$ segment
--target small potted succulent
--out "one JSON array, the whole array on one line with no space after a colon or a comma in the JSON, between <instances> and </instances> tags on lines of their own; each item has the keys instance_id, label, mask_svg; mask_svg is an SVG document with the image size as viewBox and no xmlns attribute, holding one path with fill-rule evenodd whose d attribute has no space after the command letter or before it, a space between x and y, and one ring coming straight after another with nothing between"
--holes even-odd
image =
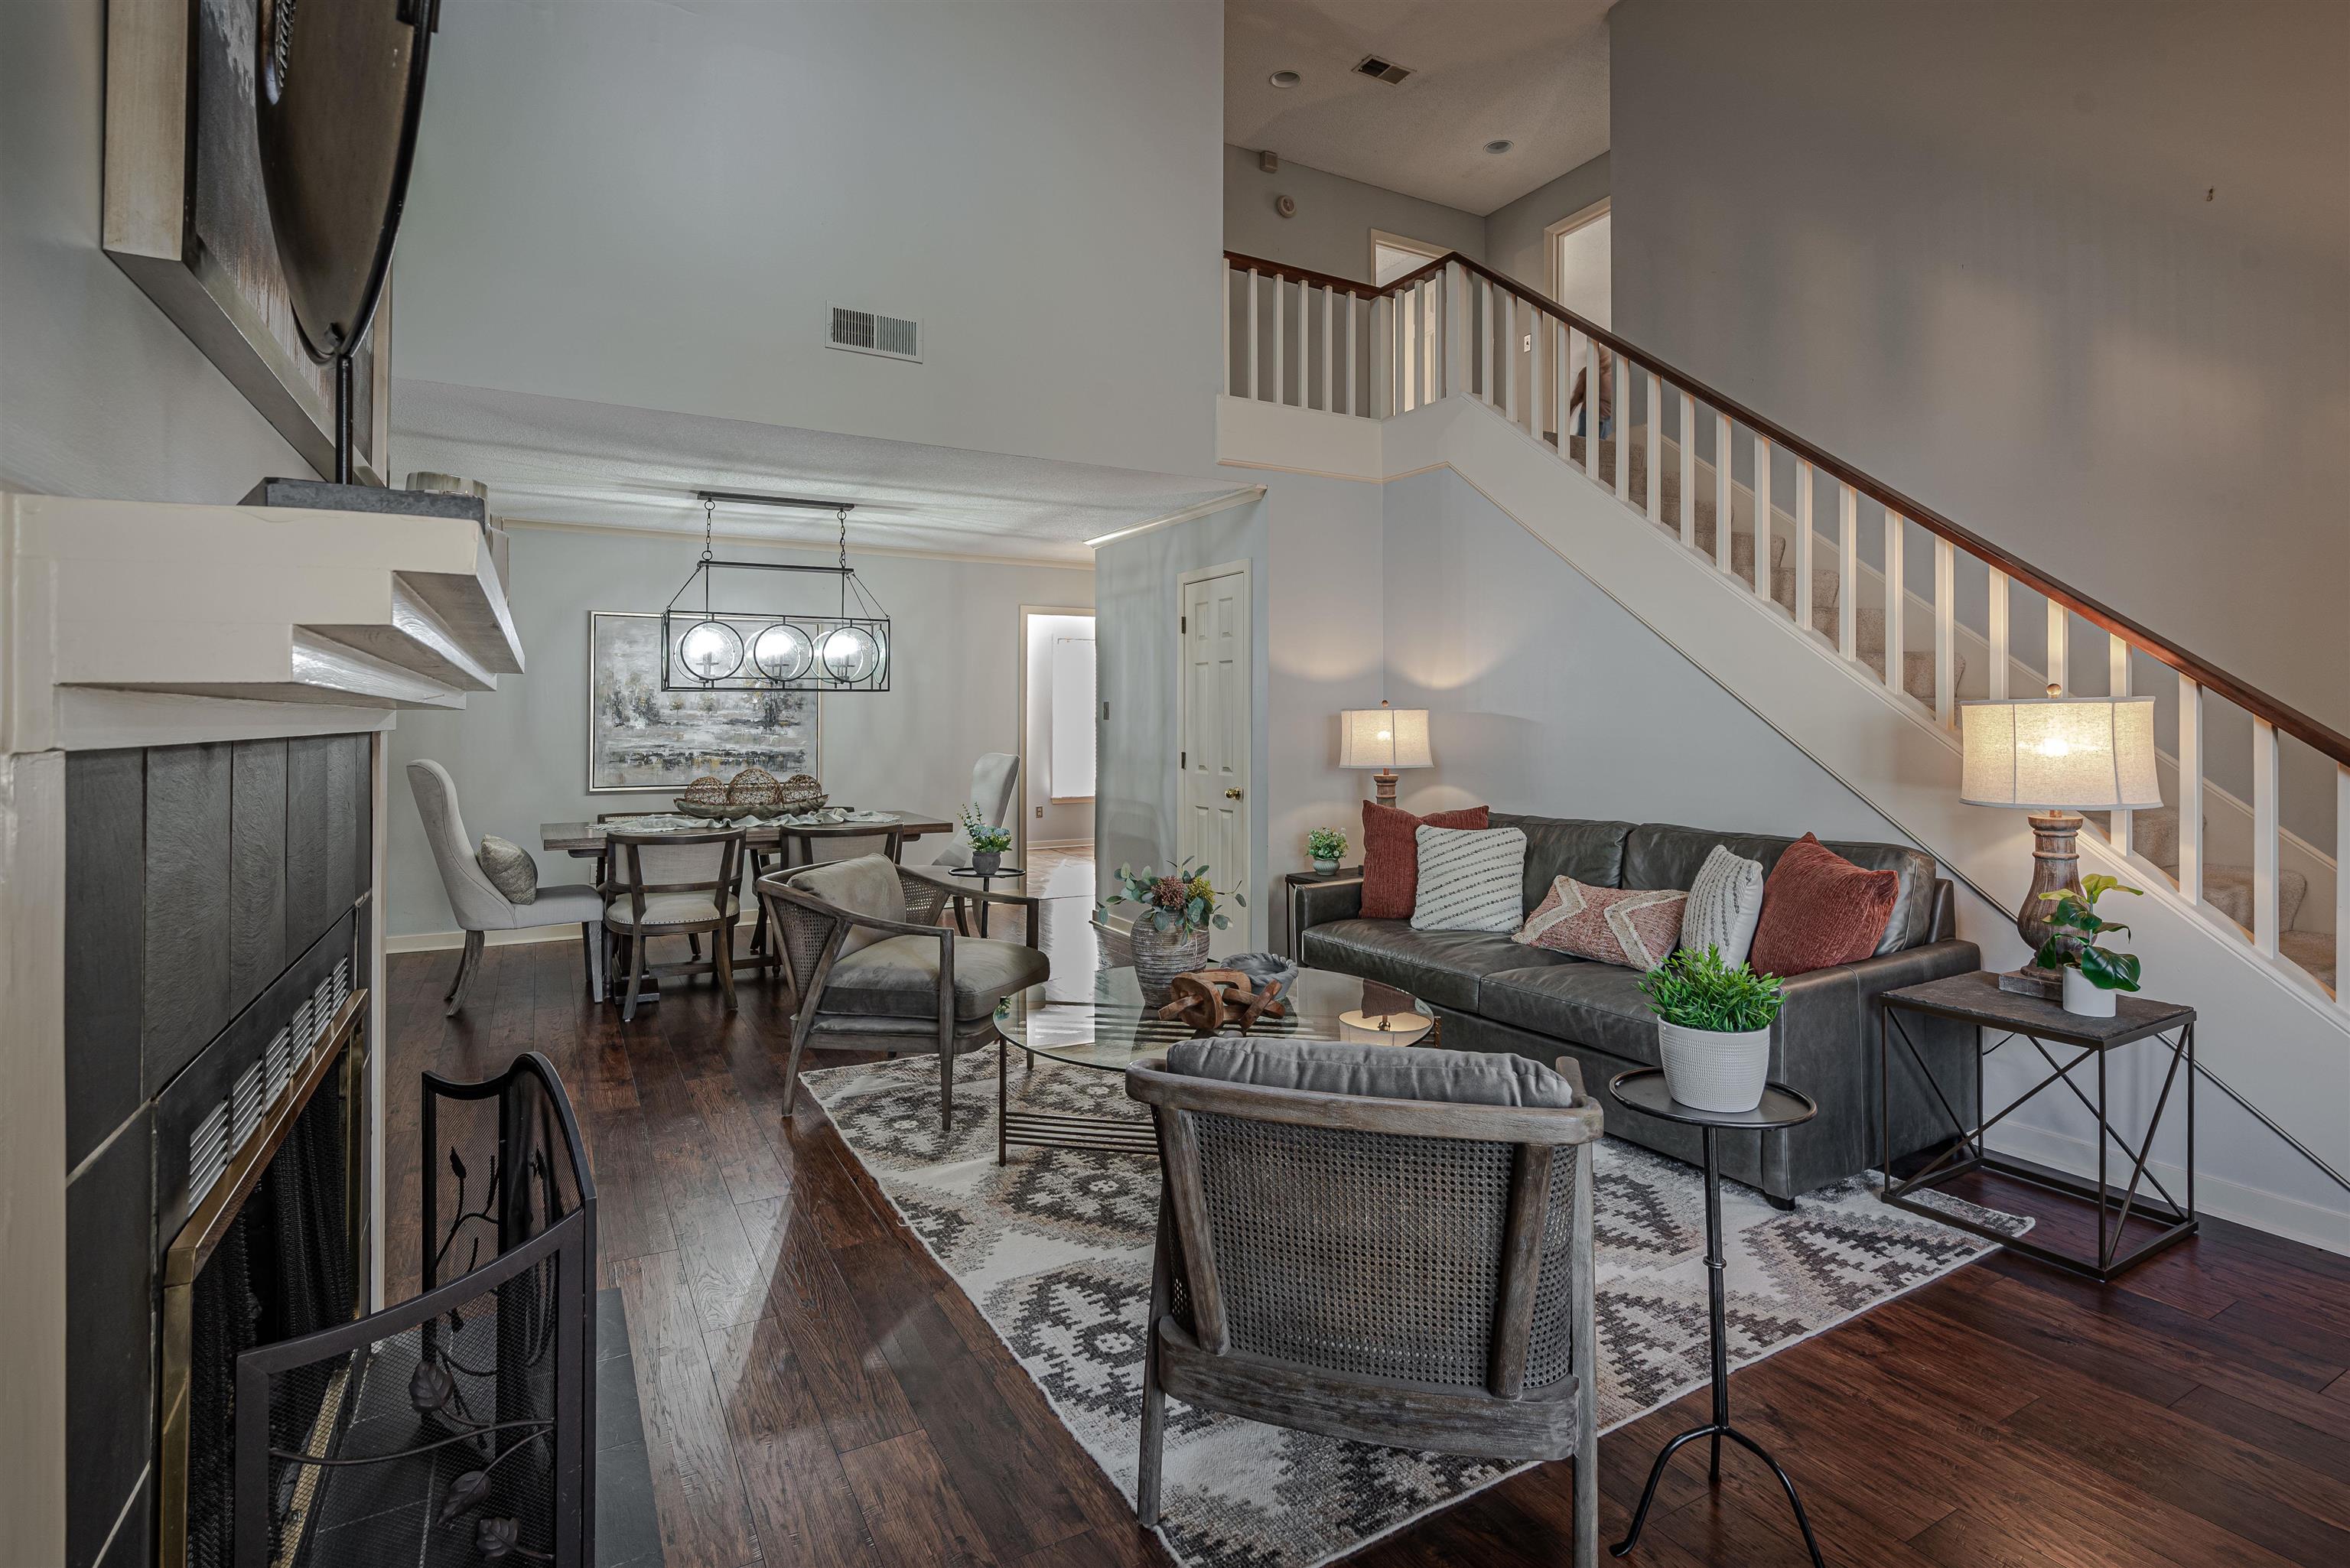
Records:
<instances>
[{"instance_id":1,"label":"small potted succulent","mask_svg":"<svg viewBox=\"0 0 2350 1568\"><path fill-rule=\"evenodd\" d=\"M2062 971L2062 1006L2066 1012L2087 1017L2112 1017L2116 1012L2116 992L2138 991L2141 967L2138 954L2116 952L2096 943L2097 937L2129 930L2128 925L2106 920L2095 913L2097 900L2112 890L2141 897L2144 890L2124 885L2110 875L2094 874L2085 877L2080 888L2043 893L2040 898L2054 905L2048 920L2054 931L2038 951L2034 961L2040 968Z\"/></svg>"},{"instance_id":2,"label":"small potted succulent","mask_svg":"<svg viewBox=\"0 0 2350 1568\"><path fill-rule=\"evenodd\" d=\"M1348 846L1348 841L1343 830L1332 827L1316 827L1309 831L1306 836L1306 850L1315 870L1319 876L1327 877L1335 874Z\"/></svg>"},{"instance_id":3,"label":"small potted succulent","mask_svg":"<svg viewBox=\"0 0 2350 1568\"><path fill-rule=\"evenodd\" d=\"M1001 866L1002 855L1011 847L1013 836L1008 828L989 824L979 814L974 806L966 804L961 815L972 853L972 870L983 878L996 875Z\"/></svg>"},{"instance_id":4,"label":"small potted succulent","mask_svg":"<svg viewBox=\"0 0 2350 1568\"><path fill-rule=\"evenodd\" d=\"M1187 860L1163 875L1148 867L1139 875L1123 864L1117 872L1118 889L1097 909L1097 918L1107 919L1110 904L1128 903L1140 907L1132 923L1130 937L1136 977L1146 996L1164 995L1176 975L1201 969L1207 960L1211 930L1228 929L1230 920L1216 906L1224 897L1245 908L1245 898L1236 889L1222 894L1212 888L1205 865L1193 869Z\"/></svg>"},{"instance_id":5,"label":"small potted succulent","mask_svg":"<svg viewBox=\"0 0 2350 1568\"><path fill-rule=\"evenodd\" d=\"M1720 1113L1751 1112L1759 1105L1766 1086L1772 1026L1784 1002L1780 978L1754 972L1748 964L1728 965L1715 947L1677 950L1637 983L1659 1020L1661 1064L1670 1097L1698 1109Z\"/></svg>"}]
</instances>

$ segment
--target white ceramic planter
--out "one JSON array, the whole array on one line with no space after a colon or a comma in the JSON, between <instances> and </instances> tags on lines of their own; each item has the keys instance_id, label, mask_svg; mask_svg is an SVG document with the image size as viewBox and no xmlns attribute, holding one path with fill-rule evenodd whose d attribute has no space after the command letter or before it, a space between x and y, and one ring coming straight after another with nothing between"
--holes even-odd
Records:
<instances>
[{"instance_id":1,"label":"white ceramic planter","mask_svg":"<svg viewBox=\"0 0 2350 1568\"><path fill-rule=\"evenodd\" d=\"M2076 967L2066 966L2063 971L2063 992L2062 1005L2064 1011L2080 1016L2104 1018L2116 1016L2117 992L2099 988Z\"/></svg>"},{"instance_id":2,"label":"white ceramic planter","mask_svg":"<svg viewBox=\"0 0 2350 1568\"><path fill-rule=\"evenodd\" d=\"M1336 872L1339 863L1336 857L1315 858L1312 861L1313 867L1317 874L1324 877L1333 876Z\"/></svg>"},{"instance_id":3,"label":"white ceramic planter","mask_svg":"<svg viewBox=\"0 0 2350 1568\"><path fill-rule=\"evenodd\" d=\"M1662 1064L1669 1093L1674 1100L1698 1109L1721 1113L1738 1113L1756 1109L1765 1089L1770 1051L1771 1028L1732 1033L1699 1030L1659 1020Z\"/></svg>"},{"instance_id":4,"label":"white ceramic planter","mask_svg":"<svg viewBox=\"0 0 2350 1568\"><path fill-rule=\"evenodd\" d=\"M1173 977L1205 967L1211 933L1205 928L1160 931L1148 917L1139 919L1132 929L1130 940L1138 984L1146 999L1163 1000L1170 991Z\"/></svg>"}]
</instances>

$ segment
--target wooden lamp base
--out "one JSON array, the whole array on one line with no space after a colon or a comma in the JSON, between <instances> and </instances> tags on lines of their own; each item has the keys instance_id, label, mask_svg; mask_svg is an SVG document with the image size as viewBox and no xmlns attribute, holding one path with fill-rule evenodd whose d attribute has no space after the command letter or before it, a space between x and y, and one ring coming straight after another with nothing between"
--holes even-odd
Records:
<instances>
[{"instance_id":1,"label":"wooden lamp base","mask_svg":"<svg viewBox=\"0 0 2350 1568\"><path fill-rule=\"evenodd\" d=\"M2079 814L2059 810L2030 815L2027 819L2035 835L2033 876L2017 919L2019 935L2035 954L2055 931L2049 919L2052 905L2041 895L2079 887L2076 836L2085 820ZM2000 990L2062 1002L2062 971L2029 964L1999 976Z\"/></svg>"},{"instance_id":2,"label":"wooden lamp base","mask_svg":"<svg viewBox=\"0 0 2350 1568\"><path fill-rule=\"evenodd\" d=\"M1390 807L1396 806L1399 775L1392 770L1383 770L1373 774L1377 803Z\"/></svg>"}]
</instances>

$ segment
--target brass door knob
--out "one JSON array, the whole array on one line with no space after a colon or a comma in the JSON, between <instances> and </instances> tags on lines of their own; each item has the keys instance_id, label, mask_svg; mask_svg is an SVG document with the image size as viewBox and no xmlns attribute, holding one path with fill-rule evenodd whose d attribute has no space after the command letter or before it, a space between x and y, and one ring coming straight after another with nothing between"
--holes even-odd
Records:
<instances>
[{"instance_id":1,"label":"brass door knob","mask_svg":"<svg viewBox=\"0 0 2350 1568\"><path fill-rule=\"evenodd\" d=\"M1236 800L1243 798L1243 791L1237 787L1228 787L1224 792L1225 798Z\"/></svg>"}]
</instances>

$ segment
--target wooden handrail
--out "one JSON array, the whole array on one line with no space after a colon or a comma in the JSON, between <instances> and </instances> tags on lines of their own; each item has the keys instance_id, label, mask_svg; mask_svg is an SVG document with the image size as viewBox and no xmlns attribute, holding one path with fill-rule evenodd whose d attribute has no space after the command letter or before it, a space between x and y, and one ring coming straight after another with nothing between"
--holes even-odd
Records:
<instances>
[{"instance_id":1,"label":"wooden handrail","mask_svg":"<svg viewBox=\"0 0 2350 1568\"><path fill-rule=\"evenodd\" d=\"M1450 253L1381 287L1229 250L1224 258L1232 265L1370 296L1391 295L1411 287L1451 265L1495 285L1766 438L1796 457L2072 611L2343 765L2350 768L2350 737L2150 631L2147 628L1928 506L1525 286L1458 252Z\"/></svg>"}]
</instances>

